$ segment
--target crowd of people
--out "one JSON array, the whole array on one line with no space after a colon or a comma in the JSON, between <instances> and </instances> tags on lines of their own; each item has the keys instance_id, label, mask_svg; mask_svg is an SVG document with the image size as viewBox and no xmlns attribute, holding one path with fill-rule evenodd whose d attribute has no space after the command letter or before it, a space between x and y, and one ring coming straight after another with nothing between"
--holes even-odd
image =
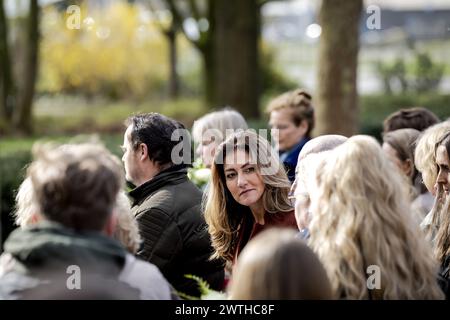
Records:
<instances>
[{"instance_id":1,"label":"crowd of people","mask_svg":"<svg viewBox=\"0 0 450 320\"><path fill-rule=\"evenodd\" d=\"M381 143L369 136L359 135L348 137L332 134L313 137L314 111L311 94L299 89L282 94L269 103L267 109L272 140L250 129L243 116L229 107L206 115L194 122L192 133L196 153L211 174L207 186L200 190L188 177L191 144L184 124L157 113L134 115L125 121L122 162L98 142L63 144L36 144L33 148L33 160L17 193L14 215L18 227L7 239L0 260L0 299L201 299L199 279L232 299L449 299L450 288L450 120L442 121L427 109L418 107L402 109L386 118Z\"/></svg>"}]
</instances>

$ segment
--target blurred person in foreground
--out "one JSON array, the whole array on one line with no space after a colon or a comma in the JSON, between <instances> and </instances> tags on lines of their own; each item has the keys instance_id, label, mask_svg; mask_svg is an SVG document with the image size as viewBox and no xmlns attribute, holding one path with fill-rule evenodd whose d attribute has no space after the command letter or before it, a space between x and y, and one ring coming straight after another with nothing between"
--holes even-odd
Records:
<instances>
[{"instance_id":1,"label":"blurred person in foreground","mask_svg":"<svg viewBox=\"0 0 450 320\"><path fill-rule=\"evenodd\" d=\"M346 299L442 299L444 295L438 284L438 265L426 240L420 233L410 214L410 205L408 199L408 190L402 182L402 177L395 169L394 164L388 159L375 139L367 136L354 136L328 153L326 160L319 165L315 178L316 189L310 193L312 217L310 224L310 232L309 245L318 256L326 270L336 297Z\"/></svg>"},{"instance_id":2,"label":"blurred person in foreground","mask_svg":"<svg viewBox=\"0 0 450 320\"><path fill-rule=\"evenodd\" d=\"M316 300L329 299L333 298L331 286L324 268L317 257L304 241L295 238L295 232L291 230L273 228L263 232L252 239L244 249L238 260L234 276L231 283L229 295L231 299L244 300Z\"/></svg>"},{"instance_id":3,"label":"blurred person in foreground","mask_svg":"<svg viewBox=\"0 0 450 320\"><path fill-rule=\"evenodd\" d=\"M32 149L35 159L27 170L27 176L22 185L17 198L18 204L17 220L21 224L21 228L12 233L5 244L5 252L0 259L0 297L7 299L171 299L170 286L155 266L137 260L112 238L116 225L115 207L118 194L124 180L119 160L110 154L102 145L88 144L54 146L46 145L37 145ZM132 279L142 277L152 280L153 288L142 288Z\"/></svg>"}]
</instances>

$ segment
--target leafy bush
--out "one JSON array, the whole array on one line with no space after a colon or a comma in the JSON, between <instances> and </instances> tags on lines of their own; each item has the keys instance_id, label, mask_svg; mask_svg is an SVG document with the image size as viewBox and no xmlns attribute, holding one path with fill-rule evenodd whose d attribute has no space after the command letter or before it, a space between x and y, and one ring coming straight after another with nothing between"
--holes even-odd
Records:
<instances>
[{"instance_id":1,"label":"leafy bush","mask_svg":"<svg viewBox=\"0 0 450 320\"><path fill-rule=\"evenodd\" d=\"M66 27L66 19L70 17L64 11L60 12L50 5L43 10L42 22L41 61L38 88L38 92L52 94L57 93L82 94L89 96L100 94L116 99L125 97L139 99L147 97L149 92L164 92L165 79L168 72L167 59L167 47L156 26L150 21L143 20L137 6L124 2L116 2L99 10L92 7L81 6L81 29L71 29ZM90 24L86 23L88 16L92 19Z\"/></svg>"},{"instance_id":2,"label":"leafy bush","mask_svg":"<svg viewBox=\"0 0 450 320\"><path fill-rule=\"evenodd\" d=\"M399 93L405 93L409 91L421 93L436 91L440 83L444 73L445 65L434 62L427 53L415 53L414 60L411 66L407 66L402 58L398 58L392 63L385 63L378 61L375 65L376 71L383 82L384 90L386 94Z\"/></svg>"},{"instance_id":3,"label":"leafy bush","mask_svg":"<svg viewBox=\"0 0 450 320\"><path fill-rule=\"evenodd\" d=\"M260 62L261 84L261 89L264 94L270 94L274 92L278 94L297 88L298 84L294 81L288 78L276 68L275 61L275 50L271 47L267 45L263 44L260 53Z\"/></svg>"},{"instance_id":4,"label":"leafy bush","mask_svg":"<svg viewBox=\"0 0 450 320\"><path fill-rule=\"evenodd\" d=\"M11 231L15 228L11 214L14 208L14 200L16 192L20 185L25 174L25 169L31 158L29 151L20 151L9 154L4 154L3 151L0 155L0 203L1 225L1 244L3 245L4 241Z\"/></svg>"}]
</instances>

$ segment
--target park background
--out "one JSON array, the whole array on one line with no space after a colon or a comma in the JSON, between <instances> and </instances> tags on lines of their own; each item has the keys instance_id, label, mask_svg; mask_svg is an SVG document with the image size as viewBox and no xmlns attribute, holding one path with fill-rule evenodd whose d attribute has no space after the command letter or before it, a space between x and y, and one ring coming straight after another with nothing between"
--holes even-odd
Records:
<instances>
[{"instance_id":1,"label":"park background","mask_svg":"<svg viewBox=\"0 0 450 320\"><path fill-rule=\"evenodd\" d=\"M0 182L1 244L13 227L11 214L17 189L24 177L26 166L31 161L31 147L37 140L67 142L94 134L116 155L121 156L120 146L124 130L123 121L131 114L142 112L159 112L183 122L189 129L195 119L212 110L228 105L241 111L254 129L267 128L267 116L264 111L269 100L285 91L302 86L312 93L317 119L314 134L337 133L348 135L363 133L380 138L383 118L402 107L421 106L429 108L443 120L450 116L450 1L440 0L204 0L0 0Z\"/></svg>"}]
</instances>

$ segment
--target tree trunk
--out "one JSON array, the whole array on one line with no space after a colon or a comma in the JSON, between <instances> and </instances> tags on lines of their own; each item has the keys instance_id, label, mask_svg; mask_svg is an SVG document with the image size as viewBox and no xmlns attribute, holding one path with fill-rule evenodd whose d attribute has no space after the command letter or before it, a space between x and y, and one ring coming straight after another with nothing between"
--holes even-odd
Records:
<instances>
[{"instance_id":1,"label":"tree trunk","mask_svg":"<svg viewBox=\"0 0 450 320\"><path fill-rule=\"evenodd\" d=\"M217 63L214 78L214 82L216 95L215 106L220 106L229 105L235 108L246 117L257 118L259 114L258 100L259 92L258 44L259 34L259 8L257 0L215 0L215 31L213 40L214 50L214 55Z\"/></svg>"},{"instance_id":2,"label":"tree trunk","mask_svg":"<svg viewBox=\"0 0 450 320\"><path fill-rule=\"evenodd\" d=\"M8 45L8 35L7 20L3 4L3 0L0 4L0 118L5 124L9 122L11 115L11 111L8 105L11 83L10 63Z\"/></svg>"},{"instance_id":3,"label":"tree trunk","mask_svg":"<svg viewBox=\"0 0 450 320\"><path fill-rule=\"evenodd\" d=\"M21 133L28 134L32 134L32 108L35 89L36 78L37 78L39 42L39 13L38 0L30 0L30 5L29 16L27 22L27 37L25 59L24 63L25 71L21 73L22 78L19 88L19 95L17 99L17 105L16 112L14 115L14 125L16 130Z\"/></svg>"},{"instance_id":4,"label":"tree trunk","mask_svg":"<svg viewBox=\"0 0 450 320\"><path fill-rule=\"evenodd\" d=\"M323 0L319 16L319 23L322 28L322 33L320 38L319 53L318 86L316 116L316 126L315 135L334 133L350 136L358 132L357 80L357 64L359 45L359 23L362 10L362 0Z\"/></svg>"},{"instance_id":5,"label":"tree trunk","mask_svg":"<svg viewBox=\"0 0 450 320\"><path fill-rule=\"evenodd\" d=\"M178 68L177 59L177 45L176 40L177 34L176 29L172 26L166 34L168 40L169 46L169 63L170 67L169 82L169 97L176 100L179 96L179 91L180 87L179 82Z\"/></svg>"}]
</instances>

